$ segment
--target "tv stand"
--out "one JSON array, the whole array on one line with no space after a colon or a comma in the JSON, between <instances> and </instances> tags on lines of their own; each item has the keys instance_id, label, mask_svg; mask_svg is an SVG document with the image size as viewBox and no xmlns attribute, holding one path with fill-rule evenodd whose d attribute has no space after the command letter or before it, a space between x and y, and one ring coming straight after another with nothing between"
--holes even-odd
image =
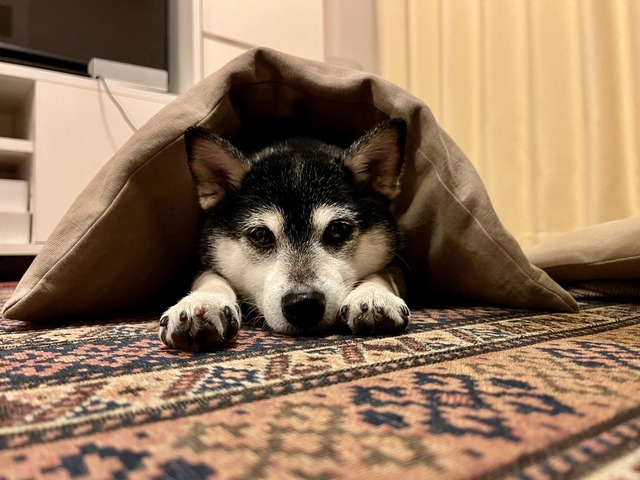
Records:
<instances>
[{"instance_id":1,"label":"tv stand","mask_svg":"<svg viewBox=\"0 0 640 480\"><path fill-rule=\"evenodd\" d=\"M25 211L15 211L15 205L10 206L13 210L0 223L0 256L12 255L20 256L37 254L59 221L78 195L100 169L130 137L133 133L101 85L97 80L74 75L0 62L0 188L4 188L2 180L18 180L29 185ZM135 88L107 79L110 90L135 126L140 127L153 115L174 99L175 95L148 91ZM8 228L16 228L20 231L8 232ZM0 202L0 216L5 213Z\"/></svg>"}]
</instances>

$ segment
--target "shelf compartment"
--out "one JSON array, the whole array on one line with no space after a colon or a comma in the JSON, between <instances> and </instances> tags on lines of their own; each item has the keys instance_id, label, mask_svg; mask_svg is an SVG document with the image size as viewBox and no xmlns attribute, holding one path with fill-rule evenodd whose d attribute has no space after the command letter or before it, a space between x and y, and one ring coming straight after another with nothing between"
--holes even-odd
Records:
<instances>
[{"instance_id":1,"label":"shelf compartment","mask_svg":"<svg viewBox=\"0 0 640 480\"><path fill-rule=\"evenodd\" d=\"M29 179L29 174L31 162L31 158L34 151L34 144L31 140L0 137L0 178L17 179Z\"/></svg>"},{"instance_id":2,"label":"shelf compartment","mask_svg":"<svg viewBox=\"0 0 640 480\"><path fill-rule=\"evenodd\" d=\"M0 137L4 137L27 140L33 137L31 133L33 101L35 81L30 79L0 75Z\"/></svg>"}]
</instances>

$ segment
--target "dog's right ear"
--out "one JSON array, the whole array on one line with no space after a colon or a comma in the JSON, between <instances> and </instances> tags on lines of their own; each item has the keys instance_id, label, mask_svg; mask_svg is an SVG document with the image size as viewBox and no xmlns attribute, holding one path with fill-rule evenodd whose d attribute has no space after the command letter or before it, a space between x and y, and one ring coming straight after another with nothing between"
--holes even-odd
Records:
<instances>
[{"instance_id":1,"label":"dog's right ear","mask_svg":"<svg viewBox=\"0 0 640 480\"><path fill-rule=\"evenodd\" d=\"M405 121L399 118L395 118L378 124L353 143L345 152L343 160L345 166L352 172L356 184L370 187L379 194L389 199L393 199L399 190L399 178L401 174L404 159L407 125Z\"/></svg>"},{"instance_id":2,"label":"dog's right ear","mask_svg":"<svg viewBox=\"0 0 640 480\"><path fill-rule=\"evenodd\" d=\"M229 191L237 190L249 168L248 163L241 152L228 141L212 132L201 127L191 127L185 133L185 141L189 166L197 189L200 205L203 210L211 209L220 202Z\"/></svg>"}]
</instances>

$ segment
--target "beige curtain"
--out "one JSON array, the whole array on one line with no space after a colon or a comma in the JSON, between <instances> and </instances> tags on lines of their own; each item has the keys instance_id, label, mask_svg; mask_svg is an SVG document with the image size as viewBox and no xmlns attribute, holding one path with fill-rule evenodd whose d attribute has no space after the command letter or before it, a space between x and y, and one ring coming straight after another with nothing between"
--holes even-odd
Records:
<instances>
[{"instance_id":1,"label":"beige curtain","mask_svg":"<svg viewBox=\"0 0 640 480\"><path fill-rule=\"evenodd\" d=\"M524 246L595 223L640 215L640 0L378 0L377 11L381 75L414 93L430 106L439 122L467 154L480 173L501 220Z\"/></svg>"}]
</instances>

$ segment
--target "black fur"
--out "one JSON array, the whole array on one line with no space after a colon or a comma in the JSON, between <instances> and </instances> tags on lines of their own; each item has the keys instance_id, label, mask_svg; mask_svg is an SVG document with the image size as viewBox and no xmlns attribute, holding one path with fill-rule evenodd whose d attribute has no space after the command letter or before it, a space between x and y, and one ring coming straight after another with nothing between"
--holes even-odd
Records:
<instances>
[{"instance_id":1,"label":"black fur","mask_svg":"<svg viewBox=\"0 0 640 480\"><path fill-rule=\"evenodd\" d=\"M399 248L399 237L396 224L389 210L390 200L376 193L368 186L357 186L349 169L344 166L343 159L346 150L314 139L294 138L261 149L245 157L251 167L238 190L229 192L218 205L206 213L206 219L202 239L202 263L214 270L218 270L208 254L215 245L214 237L220 235L238 238L246 234L244 226L249 217L264 208L279 208L284 215L286 236L295 246L300 248L307 243L312 232L311 217L314 208L320 205L333 205L349 208L355 214L356 230L362 232L374 227L386 226L394 243L393 250Z\"/></svg>"}]
</instances>

